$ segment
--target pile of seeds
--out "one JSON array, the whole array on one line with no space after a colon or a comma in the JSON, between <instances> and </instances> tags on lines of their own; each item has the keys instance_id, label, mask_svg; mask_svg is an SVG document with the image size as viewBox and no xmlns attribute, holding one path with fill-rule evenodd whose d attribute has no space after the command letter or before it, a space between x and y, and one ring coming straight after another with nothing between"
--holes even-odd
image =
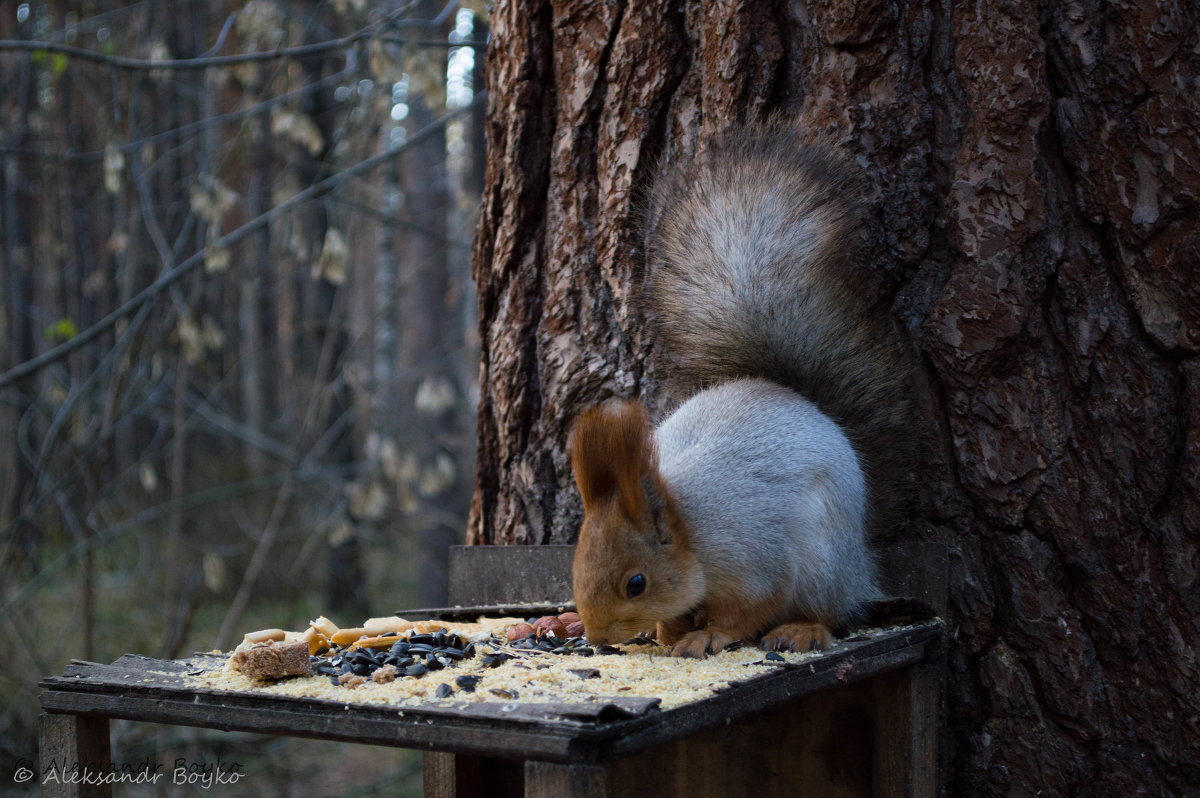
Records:
<instances>
[{"instance_id":1,"label":"pile of seeds","mask_svg":"<svg viewBox=\"0 0 1200 798\"><path fill-rule=\"evenodd\" d=\"M589 646L576 613L564 613L559 616L545 616L509 626L504 635L493 635L485 642L470 642L446 628L431 632L386 632L376 636L365 636L345 647L334 646L310 657L313 672L327 677L333 686L356 688L370 681L380 684L387 684L399 678L420 678L432 672L440 671L461 661L478 658L481 668L497 668L515 657L531 654L593 656L598 650ZM463 673L453 681L459 690L472 693L481 677ZM436 696L442 699L455 691L448 682L437 687ZM625 653L614 646L599 646L598 653L619 655ZM555 631L565 633L568 628L581 634L561 638Z\"/></svg>"},{"instance_id":2,"label":"pile of seeds","mask_svg":"<svg viewBox=\"0 0 1200 798\"><path fill-rule=\"evenodd\" d=\"M395 639L386 649L363 646L335 651L323 656L317 655L310 657L315 673L328 676L334 684L357 686L368 678L378 682L390 681L399 676L420 677L432 671L441 670L454 662L472 658L477 654L475 644L466 642L459 636L442 629L435 633L417 633L402 637L396 633L385 634L379 637Z\"/></svg>"}]
</instances>

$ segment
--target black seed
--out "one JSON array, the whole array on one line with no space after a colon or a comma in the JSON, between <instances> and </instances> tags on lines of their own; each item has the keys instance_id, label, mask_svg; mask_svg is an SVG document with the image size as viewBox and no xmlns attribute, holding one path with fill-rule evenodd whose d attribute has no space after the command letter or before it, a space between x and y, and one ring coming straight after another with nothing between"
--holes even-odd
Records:
<instances>
[{"instance_id":1,"label":"black seed","mask_svg":"<svg viewBox=\"0 0 1200 798\"><path fill-rule=\"evenodd\" d=\"M375 669L372 665L365 663L353 663L351 666L351 672L360 676L368 676Z\"/></svg>"},{"instance_id":2,"label":"black seed","mask_svg":"<svg viewBox=\"0 0 1200 798\"><path fill-rule=\"evenodd\" d=\"M432 652L434 649L433 645L426 643L418 643L410 646L410 647L407 653L412 654L426 654Z\"/></svg>"},{"instance_id":3,"label":"black seed","mask_svg":"<svg viewBox=\"0 0 1200 798\"><path fill-rule=\"evenodd\" d=\"M786 660L782 655L774 651L766 653L765 660L770 661L782 662Z\"/></svg>"},{"instance_id":4,"label":"black seed","mask_svg":"<svg viewBox=\"0 0 1200 798\"><path fill-rule=\"evenodd\" d=\"M566 641L564 639L560 638L553 634L547 634L542 639L550 644L554 647L559 647L564 645Z\"/></svg>"},{"instance_id":5,"label":"black seed","mask_svg":"<svg viewBox=\"0 0 1200 798\"><path fill-rule=\"evenodd\" d=\"M570 650L565 646L559 646L552 649L550 653L562 655L569 654Z\"/></svg>"},{"instance_id":6,"label":"black seed","mask_svg":"<svg viewBox=\"0 0 1200 798\"><path fill-rule=\"evenodd\" d=\"M439 685L436 691L436 696L440 698L447 697L453 693L453 688L447 682Z\"/></svg>"},{"instance_id":7,"label":"black seed","mask_svg":"<svg viewBox=\"0 0 1200 798\"><path fill-rule=\"evenodd\" d=\"M330 664L336 667L340 667L344 659L342 655L338 655L330 659Z\"/></svg>"},{"instance_id":8,"label":"black seed","mask_svg":"<svg viewBox=\"0 0 1200 798\"><path fill-rule=\"evenodd\" d=\"M495 667L499 664L497 655L493 654L482 656L481 663L483 666L488 668Z\"/></svg>"},{"instance_id":9,"label":"black seed","mask_svg":"<svg viewBox=\"0 0 1200 798\"><path fill-rule=\"evenodd\" d=\"M408 642L412 644L417 644L432 645L434 640L434 635L427 633L422 633L413 635L408 638Z\"/></svg>"},{"instance_id":10,"label":"black seed","mask_svg":"<svg viewBox=\"0 0 1200 798\"><path fill-rule=\"evenodd\" d=\"M451 647L444 647L436 651L437 655L449 659L456 660L460 660L464 658L464 652L457 648Z\"/></svg>"},{"instance_id":11,"label":"black seed","mask_svg":"<svg viewBox=\"0 0 1200 798\"><path fill-rule=\"evenodd\" d=\"M626 653L615 646L605 645L601 645L596 650L597 653L604 655L623 655Z\"/></svg>"},{"instance_id":12,"label":"black seed","mask_svg":"<svg viewBox=\"0 0 1200 798\"><path fill-rule=\"evenodd\" d=\"M574 654L581 656L591 656L595 653L592 648L584 646L574 649Z\"/></svg>"},{"instance_id":13,"label":"black seed","mask_svg":"<svg viewBox=\"0 0 1200 798\"><path fill-rule=\"evenodd\" d=\"M518 698L518 692L514 690L497 689L491 689L488 691L499 697L514 700Z\"/></svg>"},{"instance_id":14,"label":"black seed","mask_svg":"<svg viewBox=\"0 0 1200 798\"><path fill-rule=\"evenodd\" d=\"M587 679L600 678L600 671L595 669L570 669L569 672L585 680Z\"/></svg>"},{"instance_id":15,"label":"black seed","mask_svg":"<svg viewBox=\"0 0 1200 798\"><path fill-rule=\"evenodd\" d=\"M432 656L426 659L425 664L426 668L430 671L442 670L445 667L443 662Z\"/></svg>"},{"instance_id":16,"label":"black seed","mask_svg":"<svg viewBox=\"0 0 1200 798\"><path fill-rule=\"evenodd\" d=\"M330 676L330 682L335 686L341 686L341 682L337 676Z\"/></svg>"},{"instance_id":17,"label":"black seed","mask_svg":"<svg viewBox=\"0 0 1200 798\"><path fill-rule=\"evenodd\" d=\"M480 677L472 675L462 675L455 678L455 683L463 690L467 692L473 692L480 679Z\"/></svg>"},{"instance_id":18,"label":"black seed","mask_svg":"<svg viewBox=\"0 0 1200 798\"><path fill-rule=\"evenodd\" d=\"M351 672L354 665L351 661L347 659L343 659L340 665L339 669L341 673L347 673Z\"/></svg>"},{"instance_id":19,"label":"black seed","mask_svg":"<svg viewBox=\"0 0 1200 798\"><path fill-rule=\"evenodd\" d=\"M474 643L470 643L463 649L464 657L467 658L473 658L476 654L476 648Z\"/></svg>"},{"instance_id":20,"label":"black seed","mask_svg":"<svg viewBox=\"0 0 1200 798\"><path fill-rule=\"evenodd\" d=\"M464 642L461 637L456 634L446 634L444 645L451 648L459 649L463 649Z\"/></svg>"},{"instance_id":21,"label":"black seed","mask_svg":"<svg viewBox=\"0 0 1200 798\"><path fill-rule=\"evenodd\" d=\"M416 663L405 669L405 675L412 677L419 677L424 675L428 672L428 668L423 663Z\"/></svg>"},{"instance_id":22,"label":"black seed","mask_svg":"<svg viewBox=\"0 0 1200 798\"><path fill-rule=\"evenodd\" d=\"M408 652L411 643L402 640L393 644L389 651L392 655L400 656Z\"/></svg>"}]
</instances>

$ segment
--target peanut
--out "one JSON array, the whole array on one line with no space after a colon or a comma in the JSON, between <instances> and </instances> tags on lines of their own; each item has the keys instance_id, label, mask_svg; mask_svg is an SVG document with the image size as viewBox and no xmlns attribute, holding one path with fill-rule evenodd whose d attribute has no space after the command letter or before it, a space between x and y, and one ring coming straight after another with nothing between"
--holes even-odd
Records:
<instances>
[{"instance_id":1,"label":"peanut","mask_svg":"<svg viewBox=\"0 0 1200 798\"><path fill-rule=\"evenodd\" d=\"M261 643L269 641L283 641L286 636L286 632L281 629L267 629L249 633L244 636L245 642L253 644Z\"/></svg>"}]
</instances>

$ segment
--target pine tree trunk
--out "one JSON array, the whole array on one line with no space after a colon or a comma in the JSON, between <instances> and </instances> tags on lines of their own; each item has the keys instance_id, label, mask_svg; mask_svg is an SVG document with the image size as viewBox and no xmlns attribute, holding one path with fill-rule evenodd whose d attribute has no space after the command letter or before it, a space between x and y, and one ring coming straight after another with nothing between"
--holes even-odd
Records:
<instances>
[{"instance_id":1,"label":"pine tree trunk","mask_svg":"<svg viewBox=\"0 0 1200 798\"><path fill-rule=\"evenodd\" d=\"M474 256L483 347L477 476L469 539L480 544L573 541L581 513L563 447L570 421L582 407L616 394L656 397L652 349L631 296L643 275L634 224L636 197L662 158L686 157L732 123L781 111L836 133L877 187L861 259L865 301L887 303L922 365L918 400L923 422L919 510L907 534L947 542L951 552L949 789L953 795L1182 794L1200 781L1200 582L1200 357L1200 139L1200 11L1195 4L1007 3L890 4L881 2L546 4L517 0L496 5L488 67L488 173Z\"/></svg>"}]
</instances>

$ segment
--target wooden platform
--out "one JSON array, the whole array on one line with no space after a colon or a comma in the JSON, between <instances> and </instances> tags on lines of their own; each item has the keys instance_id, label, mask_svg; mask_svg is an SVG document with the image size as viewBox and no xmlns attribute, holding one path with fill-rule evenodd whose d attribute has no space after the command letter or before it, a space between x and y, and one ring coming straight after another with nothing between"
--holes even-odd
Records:
<instances>
[{"instance_id":1,"label":"wooden platform","mask_svg":"<svg viewBox=\"0 0 1200 798\"><path fill-rule=\"evenodd\" d=\"M892 602L878 608L893 625L841 641L817 658L762 670L704 700L662 711L657 700L601 696L589 703L447 703L408 708L194 688L182 676L222 667L225 659L204 654L170 662L128 654L110 665L75 661L62 675L43 680L41 761L107 763L109 718L415 748L435 753L426 756L426 796L505 796L736 795L908 796L935 795L937 787L937 724L942 624L929 609L915 602ZM47 795L107 795L108 791L80 785L50 785ZM481 608L455 609L449 612L471 614Z\"/></svg>"}]
</instances>

